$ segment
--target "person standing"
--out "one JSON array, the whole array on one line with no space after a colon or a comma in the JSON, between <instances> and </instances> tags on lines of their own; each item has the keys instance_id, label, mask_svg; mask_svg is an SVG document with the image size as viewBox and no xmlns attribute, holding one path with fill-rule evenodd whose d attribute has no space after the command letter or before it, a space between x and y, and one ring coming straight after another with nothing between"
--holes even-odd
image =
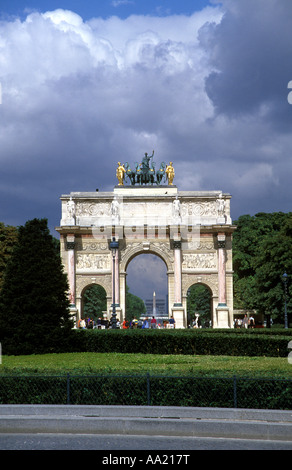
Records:
<instances>
[{"instance_id":1,"label":"person standing","mask_svg":"<svg viewBox=\"0 0 292 470\"><path fill-rule=\"evenodd\" d=\"M170 317L169 322L170 328L175 328L175 321L172 315L171 318Z\"/></svg>"},{"instance_id":2,"label":"person standing","mask_svg":"<svg viewBox=\"0 0 292 470\"><path fill-rule=\"evenodd\" d=\"M248 318L246 313L245 315L242 322L242 326L247 329L248 327Z\"/></svg>"},{"instance_id":3,"label":"person standing","mask_svg":"<svg viewBox=\"0 0 292 470\"><path fill-rule=\"evenodd\" d=\"M155 317L153 316L151 320L151 329L156 329L156 324L157 322Z\"/></svg>"}]
</instances>

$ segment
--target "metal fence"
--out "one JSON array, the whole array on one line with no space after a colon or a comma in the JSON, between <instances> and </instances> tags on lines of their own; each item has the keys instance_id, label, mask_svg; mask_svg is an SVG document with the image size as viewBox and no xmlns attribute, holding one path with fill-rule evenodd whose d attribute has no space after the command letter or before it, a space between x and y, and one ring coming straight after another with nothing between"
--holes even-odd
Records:
<instances>
[{"instance_id":1,"label":"metal fence","mask_svg":"<svg viewBox=\"0 0 292 470\"><path fill-rule=\"evenodd\" d=\"M292 409L292 379L252 378L234 376L228 378L224 377L186 376L160 376L147 374L141 375L120 375L108 374L83 376L70 374L58 376L34 375L20 375L0 376L0 404L74 404L107 405L123 405L182 406L209 407L276 409Z\"/></svg>"}]
</instances>

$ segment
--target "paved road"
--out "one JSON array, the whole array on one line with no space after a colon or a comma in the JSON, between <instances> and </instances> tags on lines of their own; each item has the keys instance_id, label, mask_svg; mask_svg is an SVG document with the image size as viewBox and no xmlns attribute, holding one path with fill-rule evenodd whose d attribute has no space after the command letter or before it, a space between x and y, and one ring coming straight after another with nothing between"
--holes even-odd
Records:
<instances>
[{"instance_id":1,"label":"paved road","mask_svg":"<svg viewBox=\"0 0 292 470\"><path fill-rule=\"evenodd\" d=\"M175 407L135 407L68 405L0 405L0 449L5 450L98 450L111 451L166 450L170 451L215 450L288 450L292 450L292 411L209 408Z\"/></svg>"},{"instance_id":2,"label":"paved road","mask_svg":"<svg viewBox=\"0 0 292 470\"><path fill-rule=\"evenodd\" d=\"M128 453L135 456L135 451L149 451L152 455L154 451L168 451L168 454L188 454L188 451L205 450L292 450L292 442L288 441L262 440L217 438L207 437L174 437L158 436L152 437L140 435L109 435L75 434L50 434L42 433L38 434L0 434L0 450L85 450L98 451L102 458L102 451L133 451Z\"/></svg>"}]
</instances>

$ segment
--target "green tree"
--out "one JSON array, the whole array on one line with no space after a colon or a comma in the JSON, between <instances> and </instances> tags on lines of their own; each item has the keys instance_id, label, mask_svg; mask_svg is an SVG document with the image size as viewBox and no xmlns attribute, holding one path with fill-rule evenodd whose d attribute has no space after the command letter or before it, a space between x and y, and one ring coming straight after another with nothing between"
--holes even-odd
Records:
<instances>
[{"instance_id":1,"label":"green tree","mask_svg":"<svg viewBox=\"0 0 292 470\"><path fill-rule=\"evenodd\" d=\"M0 290L1 290L3 283L5 269L13 251L13 249L17 241L18 231L16 227L10 226L5 226L1 221L0 226Z\"/></svg>"},{"instance_id":2,"label":"green tree","mask_svg":"<svg viewBox=\"0 0 292 470\"><path fill-rule=\"evenodd\" d=\"M7 348L12 354L23 353L38 353L53 350L63 345L66 337L73 325L69 311L68 288L67 277L63 271L60 255L57 251L55 242L49 232L46 219L34 219L19 228L18 240L5 271L3 286L0 297L0 330L6 341Z\"/></svg>"},{"instance_id":3,"label":"green tree","mask_svg":"<svg viewBox=\"0 0 292 470\"><path fill-rule=\"evenodd\" d=\"M262 313L271 315L274 322L283 321L284 299L284 289L282 281L282 276L285 270L288 274L292 274L292 213L259 213L254 216L244 215L234 222L237 227L233 237L234 296L234 308L255 309Z\"/></svg>"},{"instance_id":4,"label":"green tree","mask_svg":"<svg viewBox=\"0 0 292 470\"><path fill-rule=\"evenodd\" d=\"M195 317L195 314L199 314L200 322L202 326L207 320L208 322L211 318L211 293L209 289L205 286L200 284L195 284L190 287L188 291L187 303L188 321L190 324Z\"/></svg>"},{"instance_id":5,"label":"green tree","mask_svg":"<svg viewBox=\"0 0 292 470\"><path fill-rule=\"evenodd\" d=\"M146 313L146 308L144 303L142 299L137 296L133 295L135 294L130 293L128 285L126 285L126 320L131 321L135 316L138 320L142 314Z\"/></svg>"},{"instance_id":6,"label":"green tree","mask_svg":"<svg viewBox=\"0 0 292 470\"><path fill-rule=\"evenodd\" d=\"M100 316L102 319L103 314L102 312L107 310L106 290L100 285L96 284L91 286L85 291L84 296L84 316L87 316L96 320Z\"/></svg>"},{"instance_id":7,"label":"green tree","mask_svg":"<svg viewBox=\"0 0 292 470\"><path fill-rule=\"evenodd\" d=\"M257 294L256 298L257 302L258 310L263 313L271 315L274 322L283 323L284 319L284 300L285 292L282 277L284 272L292 274L292 214L290 214L281 228L279 232L268 238L262 244L261 249L255 263L256 267L255 280L257 287ZM288 315L292 308L290 284L288 287Z\"/></svg>"}]
</instances>

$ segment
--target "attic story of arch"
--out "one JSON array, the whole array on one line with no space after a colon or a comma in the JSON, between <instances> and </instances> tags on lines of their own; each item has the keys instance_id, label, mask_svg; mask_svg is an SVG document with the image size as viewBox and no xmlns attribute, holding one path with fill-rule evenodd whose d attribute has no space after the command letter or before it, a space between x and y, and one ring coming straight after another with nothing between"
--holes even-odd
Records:
<instances>
[{"instance_id":1,"label":"attic story of arch","mask_svg":"<svg viewBox=\"0 0 292 470\"><path fill-rule=\"evenodd\" d=\"M129 261L134 257L142 253L152 253L158 255L165 263L167 267L168 301L168 315L175 318L177 328L187 328L187 292L191 285L201 283L207 286L212 294L211 322L213 328L230 328L233 323L233 280L232 257L232 234L236 228L232 223L230 212L231 195L220 190L201 191L195 190L191 191L179 190L174 183L175 172L172 162L167 165L163 162L157 168L153 160L154 150L151 156L145 153L141 163L136 163L132 169L128 163L122 164L118 162L116 173L118 184L113 187L113 191L73 192L61 196L61 217L60 224L56 229L60 234L60 246L62 261L69 280L69 293L72 313L77 321L83 316L83 302L85 289L92 284L99 284L105 288L107 299L107 309L105 314L110 319L113 308L113 301L117 315L122 322L125 317L126 272ZM114 257L110 247L113 237L117 243L117 251Z\"/></svg>"}]
</instances>

